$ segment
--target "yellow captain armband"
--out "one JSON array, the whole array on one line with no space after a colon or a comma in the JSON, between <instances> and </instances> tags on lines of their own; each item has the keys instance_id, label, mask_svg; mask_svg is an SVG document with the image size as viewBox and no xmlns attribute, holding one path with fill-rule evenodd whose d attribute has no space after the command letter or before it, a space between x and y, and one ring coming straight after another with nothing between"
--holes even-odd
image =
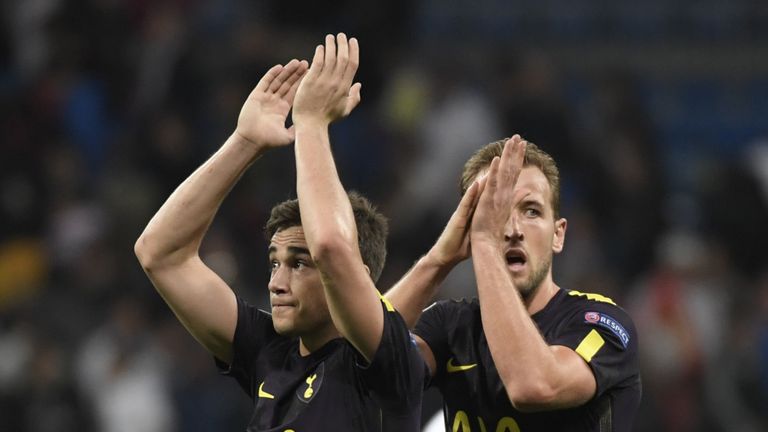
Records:
<instances>
[{"instance_id":1,"label":"yellow captain armband","mask_svg":"<svg viewBox=\"0 0 768 432\"><path fill-rule=\"evenodd\" d=\"M569 296L581 296L585 297L589 300L612 304L612 305L617 306L615 302L610 298L599 294L591 293L584 293L574 290L568 291Z\"/></svg>"},{"instance_id":2,"label":"yellow captain armband","mask_svg":"<svg viewBox=\"0 0 768 432\"><path fill-rule=\"evenodd\" d=\"M606 342L596 330L592 329L588 335L583 339L575 350L588 364L594 356Z\"/></svg>"},{"instance_id":3,"label":"yellow captain armband","mask_svg":"<svg viewBox=\"0 0 768 432\"><path fill-rule=\"evenodd\" d=\"M377 290L377 293L380 299L385 306L388 312L395 312L395 309L388 299L385 297Z\"/></svg>"}]
</instances>

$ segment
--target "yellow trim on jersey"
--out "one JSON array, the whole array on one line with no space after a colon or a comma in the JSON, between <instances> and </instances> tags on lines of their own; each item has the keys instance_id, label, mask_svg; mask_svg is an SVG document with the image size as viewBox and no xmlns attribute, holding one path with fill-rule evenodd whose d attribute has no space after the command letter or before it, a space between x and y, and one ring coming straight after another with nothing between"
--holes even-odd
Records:
<instances>
[{"instance_id":1,"label":"yellow trim on jersey","mask_svg":"<svg viewBox=\"0 0 768 432\"><path fill-rule=\"evenodd\" d=\"M575 290L572 290L567 293L572 296L585 296L588 300L592 300L600 302L608 303L616 306L616 303L610 298L599 294L593 293L583 293Z\"/></svg>"},{"instance_id":2,"label":"yellow trim on jersey","mask_svg":"<svg viewBox=\"0 0 768 432\"><path fill-rule=\"evenodd\" d=\"M259 387L258 392L258 397L261 398L274 399L274 395L270 394L263 390L264 382L262 382Z\"/></svg>"},{"instance_id":3,"label":"yellow trim on jersey","mask_svg":"<svg viewBox=\"0 0 768 432\"><path fill-rule=\"evenodd\" d=\"M594 355L598 352L605 342L601 335L593 328L588 335L584 338L575 350L585 361L590 362Z\"/></svg>"},{"instance_id":4,"label":"yellow trim on jersey","mask_svg":"<svg viewBox=\"0 0 768 432\"><path fill-rule=\"evenodd\" d=\"M384 297L377 289L377 293L379 297L389 312L393 312L396 310L386 297Z\"/></svg>"}]
</instances>

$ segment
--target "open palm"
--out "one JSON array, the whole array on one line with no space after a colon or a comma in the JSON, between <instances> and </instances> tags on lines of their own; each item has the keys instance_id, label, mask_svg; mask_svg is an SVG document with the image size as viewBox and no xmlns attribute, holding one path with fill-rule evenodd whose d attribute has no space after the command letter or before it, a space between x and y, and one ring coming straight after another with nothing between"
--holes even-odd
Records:
<instances>
[{"instance_id":1,"label":"open palm","mask_svg":"<svg viewBox=\"0 0 768 432\"><path fill-rule=\"evenodd\" d=\"M494 157L489 168L487 175L483 178L479 187L482 189L472 220L470 234L472 239L488 238L493 239L503 238L505 225L510 217L513 205L513 194L515 185L523 166L527 142L518 135L514 136L505 142L501 157Z\"/></svg>"},{"instance_id":2,"label":"open palm","mask_svg":"<svg viewBox=\"0 0 768 432\"><path fill-rule=\"evenodd\" d=\"M360 103L360 94L361 84L353 82L359 63L359 46L356 38L347 39L345 34L339 33L338 38L327 34L324 45L317 45L312 63L298 90L295 103L293 115L294 121L298 121L302 118L317 117L328 123L347 116Z\"/></svg>"},{"instance_id":3,"label":"open palm","mask_svg":"<svg viewBox=\"0 0 768 432\"><path fill-rule=\"evenodd\" d=\"M286 128L286 119L291 107L298 86L308 67L307 61L293 60L284 66L278 65L271 68L264 76L249 95L240 112L235 132L245 139L253 143L274 147L289 145L294 139L294 133L293 128Z\"/></svg>"}]
</instances>

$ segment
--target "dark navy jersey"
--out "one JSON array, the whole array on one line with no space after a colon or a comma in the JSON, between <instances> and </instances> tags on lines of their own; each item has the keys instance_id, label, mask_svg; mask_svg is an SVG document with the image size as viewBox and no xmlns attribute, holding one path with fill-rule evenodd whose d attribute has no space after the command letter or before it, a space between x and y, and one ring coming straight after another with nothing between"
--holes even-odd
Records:
<instances>
[{"instance_id":1,"label":"dark navy jersey","mask_svg":"<svg viewBox=\"0 0 768 432\"><path fill-rule=\"evenodd\" d=\"M387 303L381 303L384 310L384 327L381 343L369 365L352 345L342 338L331 340L319 349L304 357L299 354L299 339L279 336L274 330L271 315L256 309L238 297L238 320L233 343L233 357L231 366L217 360L217 364L224 374L233 377L254 401L254 413L246 431L418 431L420 425L421 401L425 370L425 365L402 317Z\"/></svg>"},{"instance_id":2,"label":"dark navy jersey","mask_svg":"<svg viewBox=\"0 0 768 432\"><path fill-rule=\"evenodd\" d=\"M636 330L630 317L607 297L560 289L545 307L531 317L548 345L561 345L571 348L587 362L595 376L597 387L595 396L585 404L574 408L534 413L523 413L513 408L494 364L482 326L479 300L443 301L435 303L423 313L415 331L430 347L435 357L437 367L431 385L437 386L443 395L446 431L474 431L539 431L622 432L631 430L634 416L640 402L641 386L638 362L638 344Z\"/></svg>"}]
</instances>

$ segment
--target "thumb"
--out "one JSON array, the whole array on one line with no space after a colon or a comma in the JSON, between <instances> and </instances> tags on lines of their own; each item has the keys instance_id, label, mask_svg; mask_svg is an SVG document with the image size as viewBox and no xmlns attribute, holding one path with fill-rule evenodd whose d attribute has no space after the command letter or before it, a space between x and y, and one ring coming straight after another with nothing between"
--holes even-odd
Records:
<instances>
[{"instance_id":1,"label":"thumb","mask_svg":"<svg viewBox=\"0 0 768 432\"><path fill-rule=\"evenodd\" d=\"M352 85L349 92L345 109L344 116L349 115L356 106L360 103L361 99L361 83L358 82Z\"/></svg>"}]
</instances>

